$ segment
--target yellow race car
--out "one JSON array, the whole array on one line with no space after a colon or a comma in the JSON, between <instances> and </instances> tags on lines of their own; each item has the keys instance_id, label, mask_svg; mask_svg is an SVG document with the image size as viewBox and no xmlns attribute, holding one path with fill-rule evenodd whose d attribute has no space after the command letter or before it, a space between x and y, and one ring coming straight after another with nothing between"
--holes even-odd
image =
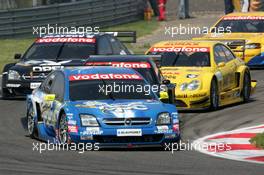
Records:
<instances>
[{"instance_id":1,"label":"yellow race car","mask_svg":"<svg viewBox=\"0 0 264 175\"><path fill-rule=\"evenodd\" d=\"M216 24L212 27L210 32L201 38L194 38L194 40L215 40L223 42L231 48L236 55L238 57L242 59L246 62L248 66L253 68L264 67L264 12L250 12L248 13L232 13L224 16L219 19Z\"/></svg>"},{"instance_id":2,"label":"yellow race car","mask_svg":"<svg viewBox=\"0 0 264 175\"><path fill-rule=\"evenodd\" d=\"M158 43L152 46L146 53L152 55L162 55L161 59L157 64L159 65L162 75L176 85L175 94L176 94L176 98L175 102L178 109L201 109L210 108L214 110L221 106L222 106L238 102L248 102L252 93L256 86L256 81L252 81L249 69L241 59L237 58L227 46L219 42L209 41L187 41L167 41ZM165 93L161 99L167 98Z\"/></svg>"}]
</instances>

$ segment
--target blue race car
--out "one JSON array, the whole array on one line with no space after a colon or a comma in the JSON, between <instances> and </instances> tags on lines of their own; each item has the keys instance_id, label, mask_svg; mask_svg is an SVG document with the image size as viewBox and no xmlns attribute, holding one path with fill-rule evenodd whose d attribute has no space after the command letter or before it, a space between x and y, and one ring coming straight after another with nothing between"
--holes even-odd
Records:
<instances>
[{"instance_id":1,"label":"blue race car","mask_svg":"<svg viewBox=\"0 0 264 175\"><path fill-rule=\"evenodd\" d=\"M49 142L62 144L81 143L98 143L100 148L111 147L131 147L164 146L165 143L178 142L180 138L179 120L177 111L174 105L162 103L151 89L148 93L139 88L149 87L150 86L144 78L139 73L132 69L125 68L105 67L67 68L63 70L57 70L49 74L41 86L34 90L32 94L27 96L27 121L28 131L31 138L37 138ZM120 87L120 89L112 89L110 92L110 87ZM123 89L129 86L132 90ZM139 89L132 89L136 87Z\"/></svg>"}]
</instances>

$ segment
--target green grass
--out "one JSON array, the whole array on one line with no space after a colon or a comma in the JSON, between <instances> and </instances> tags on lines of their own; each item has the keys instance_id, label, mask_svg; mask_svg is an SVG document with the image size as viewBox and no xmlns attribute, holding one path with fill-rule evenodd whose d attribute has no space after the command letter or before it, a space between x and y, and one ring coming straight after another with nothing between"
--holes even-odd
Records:
<instances>
[{"instance_id":1,"label":"green grass","mask_svg":"<svg viewBox=\"0 0 264 175\"><path fill-rule=\"evenodd\" d=\"M264 133L260 133L262 134L257 134L256 137L250 139L250 142L257 147L260 148L264 149Z\"/></svg>"},{"instance_id":2,"label":"green grass","mask_svg":"<svg viewBox=\"0 0 264 175\"><path fill-rule=\"evenodd\" d=\"M32 38L30 39L0 39L0 71L1 73L5 64L15 62L14 58L14 54L17 53L24 53L29 46L33 43L34 39ZM124 24L112 27L106 28L100 30L115 31L136 31L137 33L137 37L145 36L146 35L150 34L154 31L159 27L159 23L156 20L152 19L154 20L148 22L146 21L140 21L127 24ZM131 44L127 44L127 47L134 51L136 53L144 53L145 48L134 46L136 45Z\"/></svg>"}]
</instances>

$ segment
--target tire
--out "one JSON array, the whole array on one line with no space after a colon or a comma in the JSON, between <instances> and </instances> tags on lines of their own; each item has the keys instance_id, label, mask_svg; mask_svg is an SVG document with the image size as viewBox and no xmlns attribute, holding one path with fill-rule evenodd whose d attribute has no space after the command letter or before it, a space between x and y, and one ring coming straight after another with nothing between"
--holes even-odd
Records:
<instances>
[{"instance_id":1,"label":"tire","mask_svg":"<svg viewBox=\"0 0 264 175\"><path fill-rule=\"evenodd\" d=\"M9 89L3 88L1 90L2 99L5 100L11 99L9 98L13 96L13 94L12 94L7 90Z\"/></svg>"},{"instance_id":2,"label":"tire","mask_svg":"<svg viewBox=\"0 0 264 175\"><path fill-rule=\"evenodd\" d=\"M210 94L210 109L213 110L217 110L219 107L219 96L218 87L217 83L215 79L213 79L211 83Z\"/></svg>"},{"instance_id":3,"label":"tire","mask_svg":"<svg viewBox=\"0 0 264 175\"><path fill-rule=\"evenodd\" d=\"M33 107L32 103L31 103L28 108L27 113L27 127L28 133L31 138L37 138L38 136L37 128L36 123L34 116L35 116Z\"/></svg>"},{"instance_id":4,"label":"tire","mask_svg":"<svg viewBox=\"0 0 264 175\"><path fill-rule=\"evenodd\" d=\"M60 117L59 123L58 134L59 143L62 144L67 144L69 143L68 134L68 130L67 119L65 113L62 113Z\"/></svg>"},{"instance_id":5,"label":"tire","mask_svg":"<svg viewBox=\"0 0 264 175\"><path fill-rule=\"evenodd\" d=\"M243 102L245 103L249 102L250 98L251 88L251 78L249 73L247 72L245 72L244 76L243 85L242 94Z\"/></svg>"},{"instance_id":6,"label":"tire","mask_svg":"<svg viewBox=\"0 0 264 175\"><path fill-rule=\"evenodd\" d=\"M10 93L7 88L3 88L6 83L7 79L7 75L6 74L2 76L2 85L1 83L2 88L1 86L2 99L6 100L9 99L9 98L14 96L14 94ZM7 71L17 63L12 63L5 65L5 66L3 70L3 74L5 72L9 72Z\"/></svg>"}]
</instances>

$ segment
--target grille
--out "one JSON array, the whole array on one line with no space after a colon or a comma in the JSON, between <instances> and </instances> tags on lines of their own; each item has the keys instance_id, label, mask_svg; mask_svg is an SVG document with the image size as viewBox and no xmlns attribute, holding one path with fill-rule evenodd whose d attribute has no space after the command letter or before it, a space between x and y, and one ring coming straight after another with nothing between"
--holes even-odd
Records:
<instances>
[{"instance_id":1,"label":"grille","mask_svg":"<svg viewBox=\"0 0 264 175\"><path fill-rule=\"evenodd\" d=\"M160 142L162 140L163 136L163 134L155 134L157 135L152 135L134 136L119 137L115 136L101 136L99 135L93 136L95 141L99 143L132 143L149 142Z\"/></svg>"},{"instance_id":2,"label":"grille","mask_svg":"<svg viewBox=\"0 0 264 175\"><path fill-rule=\"evenodd\" d=\"M150 118L110 118L108 119L103 119L103 123L107 125L116 126L121 126L138 125L146 125L150 124L151 120Z\"/></svg>"}]
</instances>

